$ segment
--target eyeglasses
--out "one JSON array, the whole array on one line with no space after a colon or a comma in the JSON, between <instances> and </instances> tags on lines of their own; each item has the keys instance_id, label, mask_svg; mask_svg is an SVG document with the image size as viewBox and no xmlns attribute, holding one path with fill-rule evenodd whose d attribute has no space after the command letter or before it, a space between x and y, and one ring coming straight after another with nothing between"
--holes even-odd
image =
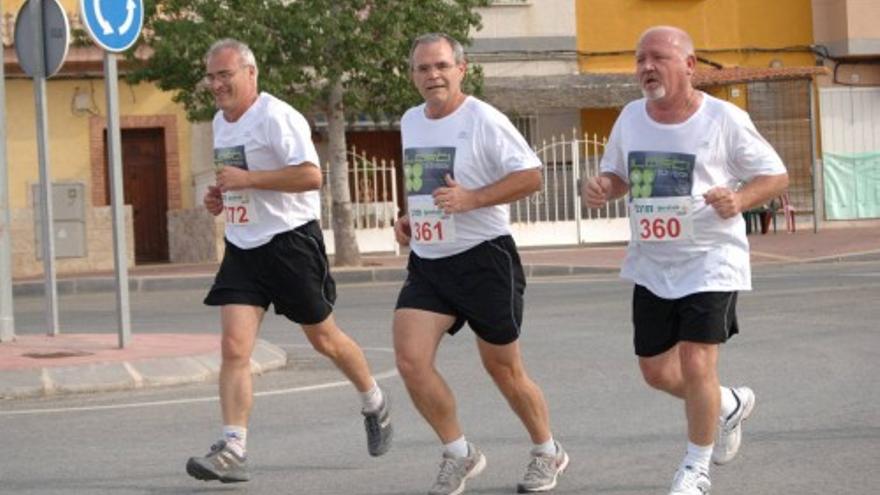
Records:
<instances>
[{"instance_id":1,"label":"eyeglasses","mask_svg":"<svg viewBox=\"0 0 880 495\"><path fill-rule=\"evenodd\" d=\"M450 70L456 67L456 64L451 64L447 62L439 62L434 64L420 64L415 67L415 72L422 74L427 74L434 70L442 73Z\"/></svg>"},{"instance_id":2,"label":"eyeglasses","mask_svg":"<svg viewBox=\"0 0 880 495\"><path fill-rule=\"evenodd\" d=\"M213 73L208 73L204 76L203 81L205 84L210 85L216 81L222 84L228 83L232 79L236 73L242 69L249 67L247 66L241 66L233 70L224 70Z\"/></svg>"}]
</instances>

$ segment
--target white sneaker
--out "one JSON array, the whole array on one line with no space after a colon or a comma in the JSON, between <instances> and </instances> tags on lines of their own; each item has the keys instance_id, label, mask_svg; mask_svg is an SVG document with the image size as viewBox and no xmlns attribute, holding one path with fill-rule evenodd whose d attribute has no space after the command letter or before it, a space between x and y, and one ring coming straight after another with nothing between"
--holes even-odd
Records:
<instances>
[{"instance_id":1,"label":"white sneaker","mask_svg":"<svg viewBox=\"0 0 880 495\"><path fill-rule=\"evenodd\" d=\"M742 424L751 414L755 406L756 400L754 392L748 387L731 388L734 397L737 401L737 408L725 418L719 418L712 458L713 464L722 465L728 463L737 455L741 443L742 433Z\"/></svg>"},{"instance_id":2,"label":"white sneaker","mask_svg":"<svg viewBox=\"0 0 880 495\"><path fill-rule=\"evenodd\" d=\"M711 483L707 472L696 469L689 465L678 468L669 495L704 495L709 494Z\"/></svg>"}]
</instances>

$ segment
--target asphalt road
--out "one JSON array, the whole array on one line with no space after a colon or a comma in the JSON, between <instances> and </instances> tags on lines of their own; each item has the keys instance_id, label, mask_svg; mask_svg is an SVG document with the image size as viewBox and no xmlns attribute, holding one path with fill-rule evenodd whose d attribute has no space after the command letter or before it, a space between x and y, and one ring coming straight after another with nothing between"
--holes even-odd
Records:
<instances>
[{"instance_id":1,"label":"asphalt road","mask_svg":"<svg viewBox=\"0 0 880 495\"><path fill-rule=\"evenodd\" d=\"M366 349L370 363L394 397L395 444L386 456L376 459L367 456L358 398L337 372L309 348L300 332L277 316L268 317L261 337L290 351L290 367L257 378L258 396L249 435L249 454L255 480L239 486L194 481L183 472L187 456L203 454L220 430L215 384L81 396L0 402L0 494L178 494L191 493L402 494L425 493L436 475L440 449L431 431L416 414L394 369L389 327L398 284L341 287L336 318ZM755 292L741 294L739 305L741 333L723 348L720 367L723 383L752 385L758 397L756 412L746 424L743 448L735 463L712 469L714 494L874 494L880 486L877 447L880 443L880 334L877 329L880 295L880 261L862 262L763 266L754 274ZM629 315L630 286L613 276L593 277L532 280L528 288L523 343L528 368L549 401L554 432L573 458L555 493L566 494L664 494L686 446L682 404L643 385L632 354ZM479 365L472 334L465 331L443 343L438 364L456 394L466 434L486 452L489 465L482 475L468 483L467 494L513 493L528 460L528 437ZM132 296L132 323L135 332L214 332L219 321L215 310L201 306L201 291L138 293ZM114 295L107 293L60 297L62 332L115 332ZM42 332L42 299L20 298L15 301L18 334Z\"/></svg>"}]
</instances>

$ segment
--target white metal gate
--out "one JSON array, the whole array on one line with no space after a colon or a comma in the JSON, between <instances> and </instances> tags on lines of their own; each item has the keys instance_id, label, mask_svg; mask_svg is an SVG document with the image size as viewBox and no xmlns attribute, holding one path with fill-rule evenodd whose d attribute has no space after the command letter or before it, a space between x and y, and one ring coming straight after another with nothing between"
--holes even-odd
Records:
<instances>
[{"instance_id":1,"label":"white metal gate","mask_svg":"<svg viewBox=\"0 0 880 495\"><path fill-rule=\"evenodd\" d=\"M630 234L627 215L626 200L622 198L602 208L593 209L582 206L580 191L581 180L598 174L599 162L604 150L605 140L596 136L579 138L574 133L570 138L563 136L544 143L535 151L544 165L542 190L524 199L511 204L511 229L518 246L553 246L626 242ZM397 188L394 162L370 158L354 150L349 153L349 178L351 187L356 236L360 253L399 252L399 247L394 239L393 222L397 215ZM328 253L335 252L333 233L330 227L332 219L331 196L329 192L329 170L324 169L325 178L322 190L322 222Z\"/></svg>"},{"instance_id":2,"label":"white metal gate","mask_svg":"<svg viewBox=\"0 0 880 495\"><path fill-rule=\"evenodd\" d=\"M399 253L399 246L395 240L393 230L393 222L397 216L397 186L394 163L369 157L353 149L348 153L349 167L349 178L356 239L361 253L389 252ZM330 178L329 168L324 168L324 183L321 189L323 234L328 254L336 253L332 227L332 197L329 190Z\"/></svg>"},{"instance_id":3,"label":"white metal gate","mask_svg":"<svg viewBox=\"0 0 880 495\"><path fill-rule=\"evenodd\" d=\"M615 201L602 208L593 209L582 206L580 194L581 180L597 175L606 140L596 136L579 138L574 132L571 137L562 136L543 143L536 151L544 166L544 180L542 190L511 205L511 218L513 235L519 246L548 246L624 242L630 238L625 197Z\"/></svg>"}]
</instances>

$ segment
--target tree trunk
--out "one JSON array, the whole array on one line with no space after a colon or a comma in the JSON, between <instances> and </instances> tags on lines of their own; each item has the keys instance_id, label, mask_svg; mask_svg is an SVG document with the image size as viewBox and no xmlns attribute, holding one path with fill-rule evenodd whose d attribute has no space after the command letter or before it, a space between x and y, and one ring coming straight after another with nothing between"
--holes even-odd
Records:
<instances>
[{"instance_id":1,"label":"tree trunk","mask_svg":"<svg viewBox=\"0 0 880 495\"><path fill-rule=\"evenodd\" d=\"M350 196L348 164L346 158L347 149L345 131L345 121L343 101L343 86L341 81L336 81L331 88L329 99L328 131L329 137L330 167L330 189L332 200L332 227L334 235L335 252L334 261L335 266L359 266L361 262L354 227L354 221Z\"/></svg>"}]
</instances>

